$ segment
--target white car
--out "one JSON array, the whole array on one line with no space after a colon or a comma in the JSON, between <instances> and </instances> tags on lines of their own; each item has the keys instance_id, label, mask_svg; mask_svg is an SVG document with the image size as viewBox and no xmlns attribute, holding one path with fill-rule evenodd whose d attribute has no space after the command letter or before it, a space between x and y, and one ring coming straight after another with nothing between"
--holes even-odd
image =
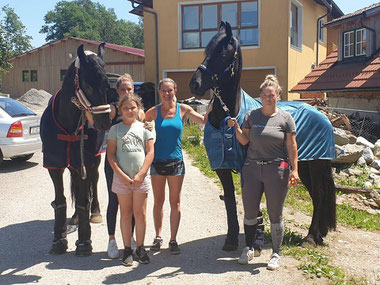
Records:
<instances>
[{"instance_id":1,"label":"white car","mask_svg":"<svg viewBox=\"0 0 380 285\"><path fill-rule=\"evenodd\" d=\"M41 151L42 147L42 143L40 137L40 117L32 111L17 101L13 99L1 96L0 97L0 164L2 163L4 158L8 158L19 161L25 161L31 158L34 153Z\"/></svg>"}]
</instances>

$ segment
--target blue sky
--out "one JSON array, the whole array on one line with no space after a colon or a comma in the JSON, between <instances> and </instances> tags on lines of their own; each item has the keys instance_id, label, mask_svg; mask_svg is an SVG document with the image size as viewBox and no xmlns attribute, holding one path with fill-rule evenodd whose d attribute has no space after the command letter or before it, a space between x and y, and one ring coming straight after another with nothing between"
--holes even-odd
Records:
<instances>
[{"instance_id":1,"label":"blue sky","mask_svg":"<svg viewBox=\"0 0 380 285\"><path fill-rule=\"evenodd\" d=\"M0 8L6 5L8 5L15 10L21 21L27 29L27 34L33 37L32 43L33 47L38 47L45 44L45 34L40 34L39 31L44 23L43 19L47 12L54 9L55 4L60 1L54 0L0 0ZM130 2L126 0L93 0L93 2L99 2L107 8L114 8L116 14L118 19L122 19L132 21L138 23L138 17L129 13L132 8ZM345 14L352 12L371 5L378 2L377 1L371 0L334 0L335 2Z\"/></svg>"}]
</instances>

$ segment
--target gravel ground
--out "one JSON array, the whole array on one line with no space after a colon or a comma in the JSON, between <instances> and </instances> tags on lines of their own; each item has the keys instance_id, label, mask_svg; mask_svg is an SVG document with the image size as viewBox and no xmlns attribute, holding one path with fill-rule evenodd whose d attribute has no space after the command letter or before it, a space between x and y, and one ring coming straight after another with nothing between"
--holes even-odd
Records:
<instances>
[{"instance_id":1,"label":"gravel ground","mask_svg":"<svg viewBox=\"0 0 380 285\"><path fill-rule=\"evenodd\" d=\"M297 261L289 257L283 257L281 270L272 273L265 268L270 255L270 249L265 249L261 257L255 258L252 264L244 266L237 264L237 259L243 246L243 234L240 241L241 246L237 252L227 253L221 250L226 230L226 222L224 205L219 199L220 189L218 185L202 174L196 167L192 166L190 158L185 156L187 175L186 173L182 194L182 218L178 238L182 252L176 256L171 255L167 249L169 234L169 204L165 202L165 211L163 237L164 241L163 251L151 256L151 263L147 265L140 265L136 263L130 268L122 266L120 260L111 260L106 257L107 237L106 223L92 224L92 238L94 253L91 257L75 257L74 254L77 231L68 235L69 249L67 254L60 256L53 256L48 254L51 243L53 226L53 210L49 204L54 198L53 186L47 171L42 166L42 153L37 153L30 161L23 163L5 161L0 167L0 187L2 194L0 198L1 211L0 220L0 284L26 284L30 283L51 284L181 284L259 284L304 284L313 282L304 278L301 271L297 269ZM154 231L152 215L152 204L153 196L151 192L148 201L148 208L146 244L151 243L154 237ZM99 197L104 218L107 199L104 175L102 170L99 185ZM122 243L118 224L117 229L117 240L120 248ZM69 174L65 171L65 186L69 185ZM68 218L73 214L73 207L68 207ZM68 188L65 196L70 197Z\"/></svg>"}]
</instances>

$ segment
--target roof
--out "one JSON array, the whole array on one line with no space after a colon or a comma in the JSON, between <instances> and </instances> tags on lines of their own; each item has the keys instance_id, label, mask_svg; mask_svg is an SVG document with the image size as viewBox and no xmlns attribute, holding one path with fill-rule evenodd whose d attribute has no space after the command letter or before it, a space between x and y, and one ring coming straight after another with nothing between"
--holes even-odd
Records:
<instances>
[{"instance_id":1,"label":"roof","mask_svg":"<svg viewBox=\"0 0 380 285\"><path fill-rule=\"evenodd\" d=\"M69 39L75 40L86 43L97 45L98 45L102 42L84 39L73 37L67 37L62 39L50 42L42 46L11 58L8 60L13 60L16 58L39 51L40 50L57 44L68 40ZM134 55L141 57L145 57L145 53L143 49L134 48L130 47L124 46L108 43L106 43L105 46L107 48L118 51Z\"/></svg>"},{"instance_id":2,"label":"roof","mask_svg":"<svg viewBox=\"0 0 380 285\"><path fill-rule=\"evenodd\" d=\"M130 0L133 8L129 13L134 14L139 16L143 16L143 9L146 8L153 8L153 0L134 0L132 1Z\"/></svg>"},{"instance_id":3,"label":"roof","mask_svg":"<svg viewBox=\"0 0 380 285\"><path fill-rule=\"evenodd\" d=\"M328 0L327 2L331 2L332 8L331 15L333 18L337 18L343 16L344 14L341 10L333 0ZM327 5L323 4L326 3L326 1L320 0L315 0L315 2L321 5L327 7L325 8L330 8L325 6Z\"/></svg>"},{"instance_id":4,"label":"roof","mask_svg":"<svg viewBox=\"0 0 380 285\"><path fill-rule=\"evenodd\" d=\"M373 14L378 13L380 12L380 2L376 3L375 3L367 7L363 8L351 13L335 19L325 24L325 26L332 26L342 22L348 21L353 19L356 18L364 16L369 16Z\"/></svg>"},{"instance_id":5,"label":"roof","mask_svg":"<svg viewBox=\"0 0 380 285\"><path fill-rule=\"evenodd\" d=\"M380 50L372 57L366 60L346 62L338 62L338 51L334 51L310 73L293 88L290 92L304 93L309 92L320 92L343 91L367 91L380 90Z\"/></svg>"}]
</instances>

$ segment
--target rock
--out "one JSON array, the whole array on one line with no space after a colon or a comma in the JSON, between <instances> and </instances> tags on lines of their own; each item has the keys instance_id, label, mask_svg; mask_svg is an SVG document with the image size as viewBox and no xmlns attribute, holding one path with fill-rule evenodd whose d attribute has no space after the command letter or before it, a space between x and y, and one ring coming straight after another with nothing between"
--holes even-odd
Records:
<instances>
[{"instance_id":1,"label":"rock","mask_svg":"<svg viewBox=\"0 0 380 285\"><path fill-rule=\"evenodd\" d=\"M356 163L356 165L360 166L363 165L367 165L365 158L362 156L361 156Z\"/></svg>"},{"instance_id":2,"label":"rock","mask_svg":"<svg viewBox=\"0 0 380 285\"><path fill-rule=\"evenodd\" d=\"M340 146L351 143L350 142L350 139L346 131L340 128L338 128L334 127L333 129L335 144L339 145Z\"/></svg>"},{"instance_id":3,"label":"rock","mask_svg":"<svg viewBox=\"0 0 380 285\"><path fill-rule=\"evenodd\" d=\"M370 173L369 176L369 178L373 180L380 179L380 176L379 175L374 173Z\"/></svg>"},{"instance_id":4,"label":"rock","mask_svg":"<svg viewBox=\"0 0 380 285\"><path fill-rule=\"evenodd\" d=\"M333 163L342 164L348 164L357 162L358 159L362 156L364 148L364 146L360 145L351 144L347 144L343 146L336 146L336 157L333 161Z\"/></svg>"},{"instance_id":5,"label":"rock","mask_svg":"<svg viewBox=\"0 0 380 285\"><path fill-rule=\"evenodd\" d=\"M47 106L49 101L52 96L51 94L43 90L39 90L32 88L19 98L18 101L33 111L38 114L40 114L44 111Z\"/></svg>"},{"instance_id":6,"label":"rock","mask_svg":"<svg viewBox=\"0 0 380 285\"><path fill-rule=\"evenodd\" d=\"M375 157L373 154L373 153L370 147L366 146L363 151L363 153L361 157L364 158L364 159L367 164L371 164L374 161Z\"/></svg>"},{"instance_id":7,"label":"rock","mask_svg":"<svg viewBox=\"0 0 380 285\"><path fill-rule=\"evenodd\" d=\"M380 138L379 141L378 139L374 145L373 152L374 156L379 157L380 159Z\"/></svg>"},{"instance_id":8,"label":"rock","mask_svg":"<svg viewBox=\"0 0 380 285\"><path fill-rule=\"evenodd\" d=\"M372 167L370 167L370 173L372 173L376 175L380 175L380 171Z\"/></svg>"},{"instance_id":9,"label":"rock","mask_svg":"<svg viewBox=\"0 0 380 285\"><path fill-rule=\"evenodd\" d=\"M367 180L364 184L365 188L371 188L372 187L372 183L368 181Z\"/></svg>"},{"instance_id":10,"label":"rock","mask_svg":"<svg viewBox=\"0 0 380 285\"><path fill-rule=\"evenodd\" d=\"M363 171L361 169L357 168L348 168L348 174L351 176L358 176L363 174Z\"/></svg>"},{"instance_id":11,"label":"rock","mask_svg":"<svg viewBox=\"0 0 380 285\"><path fill-rule=\"evenodd\" d=\"M370 194L369 194L371 198L376 203L379 208L380 206L380 195L379 191L380 191L379 189L374 189L373 192L372 190Z\"/></svg>"},{"instance_id":12,"label":"rock","mask_svg":"<svg viewBox=\"0 0 380 285\"><path fill-rule=\"evenodd\" d=\"M361 145L363 145L371 148L372 149L374 148L374 144L373 144L367 140L363 137L357 137L356 144Z\"/></svg>"},{"instance_id":13,"label":"rock","mask_svg":"<svg viewBox=\"0 0 380 285\"><path fill-rule=\"evenodd\" d=\"M380 170L380 160L375 160L369 165L372 167L378 170Z\"/></svg>"}]
</instances>

